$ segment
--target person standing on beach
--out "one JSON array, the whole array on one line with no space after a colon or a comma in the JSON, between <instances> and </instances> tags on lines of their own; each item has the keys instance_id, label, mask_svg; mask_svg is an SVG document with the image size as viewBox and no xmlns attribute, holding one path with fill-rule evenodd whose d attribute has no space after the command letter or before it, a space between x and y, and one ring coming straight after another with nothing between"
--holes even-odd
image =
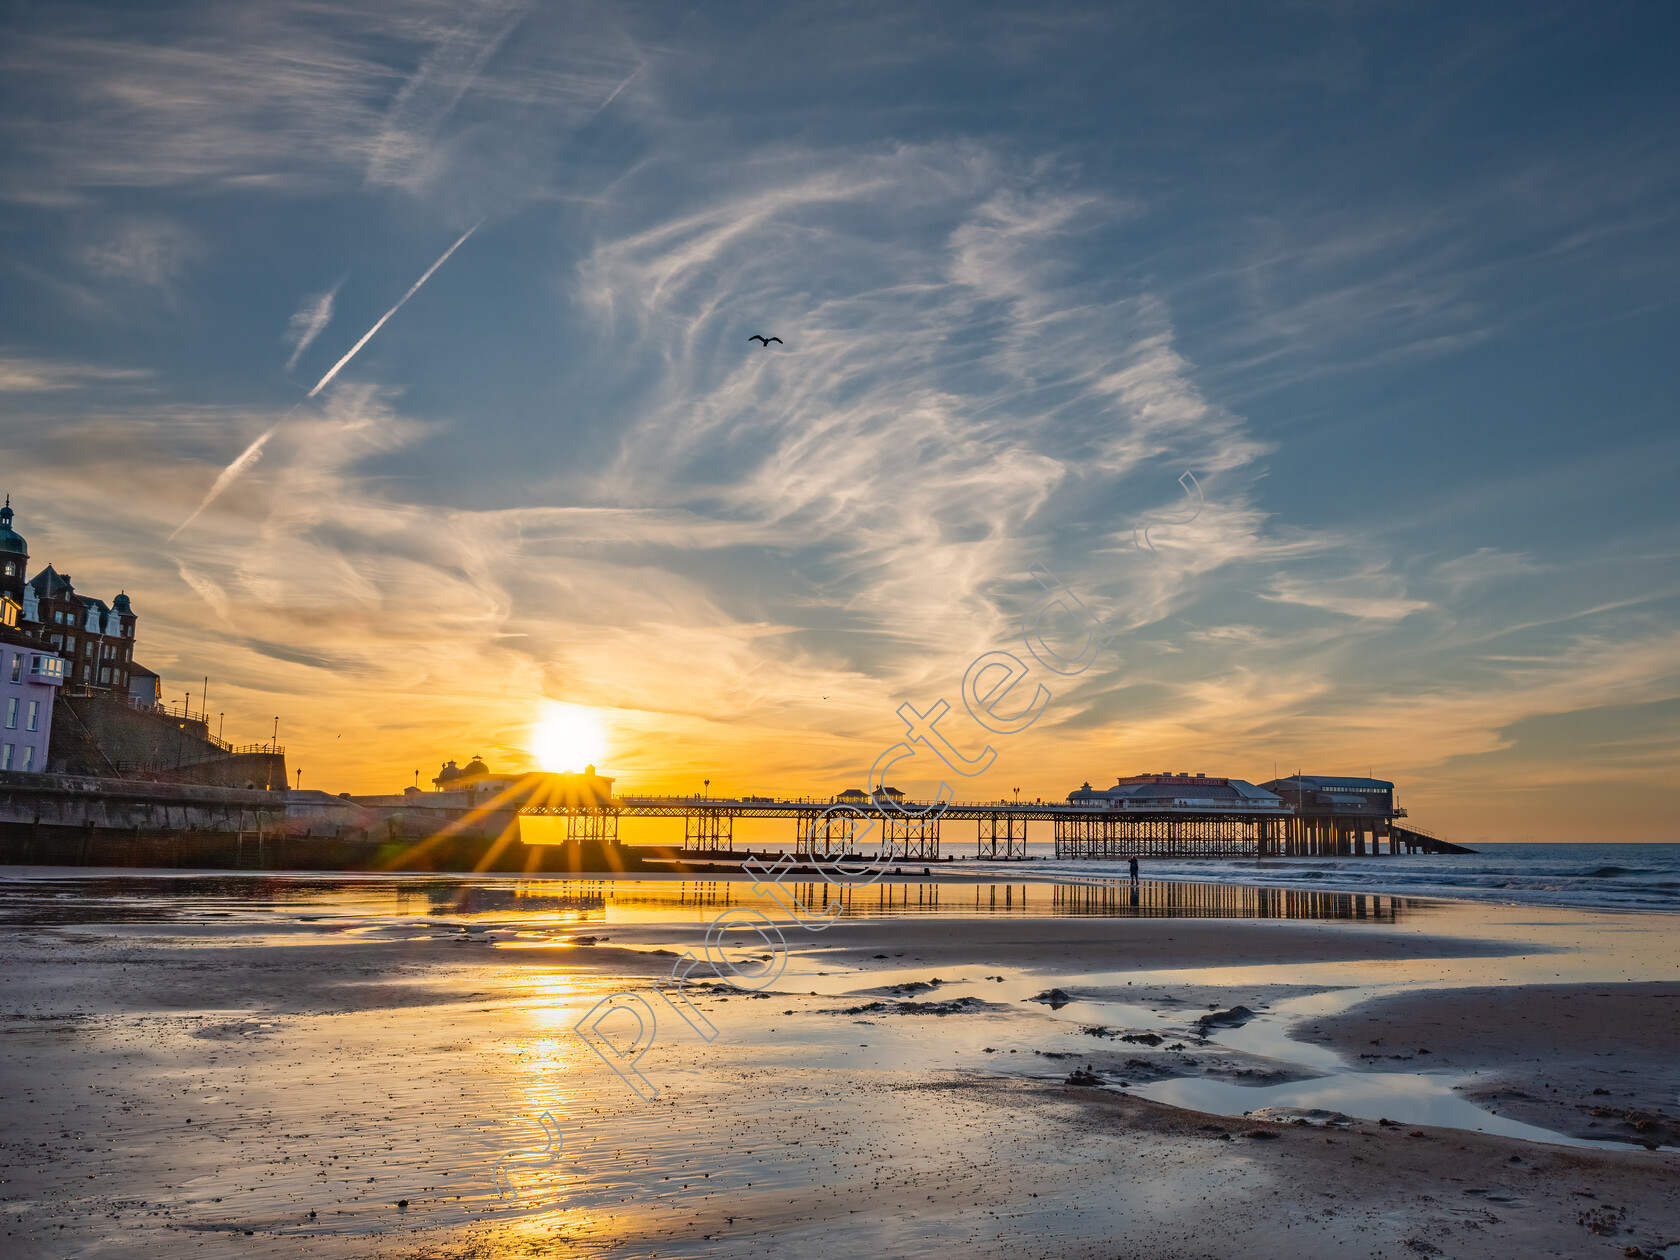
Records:
<instances>
[{"instance_id":1,"label":"person standing on beach","mask_svg":"<svg viewBox=\"0 0 1680 1260\"><path fill-rule=\"evenodd\" d=\"M1135 855L1130 857L1129 862L1130 879L1133 884L1139 883L1139 863L1138 859Z\"/></svg>"}]
</instances>

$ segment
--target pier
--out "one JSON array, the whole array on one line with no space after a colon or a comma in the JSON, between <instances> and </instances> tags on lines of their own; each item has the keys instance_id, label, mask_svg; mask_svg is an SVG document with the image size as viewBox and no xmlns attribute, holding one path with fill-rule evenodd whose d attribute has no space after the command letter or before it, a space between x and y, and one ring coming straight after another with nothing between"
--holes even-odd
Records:
<instances>
[{"instance_id":1,"label":"pier","mask_svg":"<svg viewBox=\"0 0 1680 1260\"><path fill-rule=\"evenodd\" d=\"M814 874L813 863L884 864L910 876L938 861L1026 861L1029 824L1048 825L1056 859L1337 857L1469 852L1409 822L1382 782L1295 778L1259 788L1204 776L1141 775L1103 793L1082 788L1065 801L916 801L889 790L872 797L855 790L834 796L728 797L596 790L610 779L529 773L478 792L352 798L313 791L255 790L129 779L0 773L0 861L46 864L267 869L730 872L750 858L773 861L786 854ZM624 819L683 819L681 844L624 844ZM787 820L786 841L737 844L736 823L742 820ZM564 825L540 830L525 824L542 816Z\"/></svg>"},{"instance_id":2,"label":"pier","mask_svg":"<svg viewBox=\"0 0 1680 1260\"><path fill-rule=\"evenodd\" d=\"M1125 860L1130 857L1318 857L1470 852L1431 833L1395 823L1407 813L1392 803L1392 784L1377 780L1333 780L1298 776L1257 789L1218 791L1237 781L1194 776L1156 775L1121 781L1171 789L1130 800L1083 790L1063 802L966 801L943 804L882 792L872 796L856 791L826 798L709 797L627 793L594 803L573 798L545 803L533 796L518 807L518 813L566 818L566 836L551 843L617 843L620 818L684 818L684 842L675 860L741 861L751 852L734 848L734 830L737 819L788 819L793 823L786 850L826 859L870 860L890 841L895 862L951 861L956 825L975 823L973 860L1024 860L1028 822L1050 823L1057 859Z\"/></svg>"}]
</instances>

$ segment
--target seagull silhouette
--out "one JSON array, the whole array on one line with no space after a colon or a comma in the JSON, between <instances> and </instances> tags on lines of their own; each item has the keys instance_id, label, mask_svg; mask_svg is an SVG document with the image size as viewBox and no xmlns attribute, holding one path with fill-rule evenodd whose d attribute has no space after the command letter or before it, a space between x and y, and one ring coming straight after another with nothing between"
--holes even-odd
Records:
<instances>
[{"instance_id":1,"label":"seagull silhouette","mask_svg":"<svg viewBox=\"0 0 1680 1260\"><path fill-rule=\"evenodd\" d=\"M757 340L761 342L766 349L771 342L786 345L779 337L772 336L767 338L761 335L750 336L748 340Z\"/></svg>"}]
</instances>

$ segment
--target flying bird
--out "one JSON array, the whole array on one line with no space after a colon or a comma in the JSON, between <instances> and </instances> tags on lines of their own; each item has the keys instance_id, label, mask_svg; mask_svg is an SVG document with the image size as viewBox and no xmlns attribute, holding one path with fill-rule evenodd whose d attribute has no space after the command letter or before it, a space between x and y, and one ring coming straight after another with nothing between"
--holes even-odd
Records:
<instances>
[{"instance_id":1,"label":"flying bird","mask_svg":"<svg viewBox=\"0 0 1680 1260\"><path fill-rule=\"evenodd\" d=\"M778 337L772 336L767 338L761 335L750 336L748 340L759 340L766 349L771 342L781 344L786 344Z\"/></svg>"}]
</instances>

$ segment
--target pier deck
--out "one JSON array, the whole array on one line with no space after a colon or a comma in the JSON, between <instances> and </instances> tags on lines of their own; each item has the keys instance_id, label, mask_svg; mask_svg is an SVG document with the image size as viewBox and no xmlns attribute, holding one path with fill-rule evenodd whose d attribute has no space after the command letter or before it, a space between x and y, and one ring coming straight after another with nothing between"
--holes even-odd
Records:
<instances>
[{"instance_id":1,"label":"pier deck","mask_svg":"<svg viewBox=\"0 0 1680 1260\"><path fill-rule=\"evenodd\" d=\"M980 860L1025 859L1028 822L1051 823L1057 859L1125 860L1130 857L1200 857L1369 856L1422 852L1465 851L1429 834L1394 825L1391 813L1327 814L1304 811L1289 803L1222 806L1205 804L1135 808L1073 803L982 801L963 802L844 800L805 797L782 799L626 794L601 803L528 803L519 807L520 814L567 818L567 834L551 843L616 842L619 818L684 818L683 855L730 860L736 819L789 819L794 823L788 849L830 859L846 854L878 852L882 839L891 841L897 861L942 860L941 843L951 843L950 824L975 822L975 857Z\"/></svg>"}]
</instances>

